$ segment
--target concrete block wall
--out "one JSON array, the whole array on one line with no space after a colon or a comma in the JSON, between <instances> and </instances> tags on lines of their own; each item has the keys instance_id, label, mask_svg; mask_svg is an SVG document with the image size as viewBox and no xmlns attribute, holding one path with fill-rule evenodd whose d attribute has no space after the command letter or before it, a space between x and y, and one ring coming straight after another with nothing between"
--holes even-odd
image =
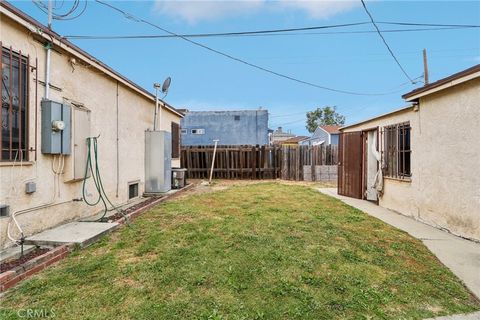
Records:
<instances>
[{"instance_id":1,"label":"concrete block wall","mask_svg":"<svg viewBox=\"0 0 480 320\"><path fill-rule=\"evenodd\" d=\"M337 173L338 168L337 165L318 165L316 166L315 167L315 180L313 181L319 181L332 182L337 181L338 176ZM308 165L303 167L304 181L312 181L311 167L312 166Z\"/></svg>"}]
</instances>

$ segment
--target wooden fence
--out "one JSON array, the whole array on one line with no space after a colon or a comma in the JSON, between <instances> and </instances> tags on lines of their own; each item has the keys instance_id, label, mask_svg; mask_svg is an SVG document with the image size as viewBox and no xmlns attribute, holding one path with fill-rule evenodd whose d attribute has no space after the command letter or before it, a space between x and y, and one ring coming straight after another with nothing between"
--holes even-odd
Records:
<instances>
[{"instance_id":1,"label":"wooden fence","mask_svg":"<svg viewBox=\"0 0 480 320\"><path fill-rule=\"evenodd\" d=\"M338 161L338 150L337 146L330 145L328 146L219 146L218 145L215 160L213 172L213 178L232 179L267 179L304 180L304 171L306 166L310 166L312 169L311 179L306 178L305 180L315 180L315 166L337 165ZM213 156L213 146L183 146L181 152L181 163L183 168L187 168L187 178L200 179L205 179L209 177L210 170Z\"/></svg>"}]
</instances>

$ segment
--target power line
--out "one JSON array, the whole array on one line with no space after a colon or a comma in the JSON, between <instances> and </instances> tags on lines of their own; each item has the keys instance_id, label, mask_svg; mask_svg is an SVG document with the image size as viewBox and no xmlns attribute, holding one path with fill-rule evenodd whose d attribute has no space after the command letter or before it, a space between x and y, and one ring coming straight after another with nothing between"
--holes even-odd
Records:
<instances>
[{"instance_id":1,"label":"power line","mask_svg":"<svg viewBox=\"0 0 480 320\"><path fill-rule=\"evenodd\" d=\"M221 36L237 36L244 35L267 34L283 33L287 32L302 31L325 29L337 28L354 26L363 25L369 24L369 22L354 22L356 23L339 24L333 25L317 26L305 27L293 28L275 29L265 30L243 31L234 32L214 33L188 34L184 34L174 35L173 34L167 35L153 36L156 37L165 37L169 38L176 37L198 37ZM65 36L65 38L71 38L77 36ZM129 15L129 20L133 17Z\"/></svg>"},{"instance_id":2,"label":"power line","mask_svg":"<svg viewBox=\"0 0 480 320\"><path fill-rule=\"evenodd\" d=\"M322 35L354 34L362 34L377 33L377 31L372 31L366 30L364 31L348 31L326 32L314 32L292 33L272 33L264 34L260 33L254 34L246 33L242 34L230 35L221 33L201 34L182 34L180 35L189 38L225 37L249 37L282 36L299 36ZM173 38L177 38L177 36L169 35L107 35L103 36L89 35L67 35L62 38L74 40L108 40L131 39L152 39ZM453 27L431 28L401 29L382 30L383 33L391 33L414 32L430 31L453 30L480 28L480 26L476 27Z\"/></svg>"},{"instance_id":3,"label":"power line","mask_svg":"<svg viewBox=\"0 0 480 320\"><path fill-rule=\"evenodd\" d=\"M375 23L380 24L396 25L409 26L420 26L441 27L464 27L469 28L474 27L480 27L480 25L464 24L442 24L426 23L422 23L402 22L380 21L378 21Z\"/></svg>"},{"instance_id":4,"label":"power line","mask_svg":"<svg viewBox=\"0 0 480 320\"><path fill-rule=\"evenodd\" d=\"M374 20L366 5L364 0L361 0L362 5L365 11L369 17L378 34L382 40L384 44L395 61L404 74L410 81L413 85L414 82L412 78L411 78L403 67L386 41L377 25Z\"/></svg>"},{"instance_id":5,"label":"power line","mask_svg":"<svg viewBox=\"0 0 480 320\"><path fill-rule=\"evenodd\" d=\"M254 64L218 50L212 48L208 46L190 39L184 36L175 33L163 28L144 19L138 18L127 12L101 0L95 0L99 3L121 13L128 19L138 22L144 23L171 35L182 39L185 41L209 51L254 68L270 74L302 84L320 89L326 90L339 93L361 96L372 96L393 94L391 92L383 93L363 93L344 90L324 86L296 78L295 77L280 73L264 67Z\"/></svg>"},{"instance_id":6,"label":"power line","mask_svg":"<svg viewBox=\"0 0 480 320\"><path fill-rule=\"evenodd\" d=\"M78 9L80 5L80 0L74 0L72 6L67 12L59 14L59 13L52 12L52 18L56 20L73 20L81 16L86 10L88 4L88 0L84 0L84 5L80 12L75 15L76 16L70 16ZM41 0L32 0L32 1L40 10L46 14L48 14L48 6L44 4ZM61 9L63 7L64 1L63 0L61 4L58 8L55 2L55 4L53 8L55 10Z\"/></svg>"},{"instance_id":7,"label":"power line","mask_svg":"<svg viewBox=\"0 0 480 320\"><path fill-rule=\"evenodd\" d=\"M210 33L188 34L178 34L181 36L188 38L226 37L244 37L287 36L320 35L353 34L362 34L377 33L377 31L368 30L352 31L313 32L292 32L296 30L307 30L324 29L327 27L309 27L307 28L293 28L288 31L280 29L275 30L257 31L232 32L224 33ZM66 35L62 37L66 39L87 40L105 40L128 39L151 39L176 38L179 36L169 35L107 35L103 36L95 35ZM424 31L459 30L464 29L480 28L480 26L473 25L469 26L454 26L422 28L404 29L398 29L382 30L383 33L421 32ZM351 25L361 25L361 23Z\"/></svg>"},{"instance_id":8,"label":"power line","mask_svg":"<svg viewBox=\"0 0 480 320\"><path fill-rule=\"evenodd\" d=\"M282 114L278 115L269 113L269 118L277 118L290 116L297 115L305 114L309 111L302 111L304 112L299 112L286 114Z\"/></svg>"}]
</instances>

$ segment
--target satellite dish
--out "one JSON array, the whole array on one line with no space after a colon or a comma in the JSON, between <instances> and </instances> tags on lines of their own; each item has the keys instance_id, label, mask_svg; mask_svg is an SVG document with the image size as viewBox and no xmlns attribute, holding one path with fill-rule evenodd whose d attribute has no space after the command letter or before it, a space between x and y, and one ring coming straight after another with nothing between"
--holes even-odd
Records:
<instances>
[{"instance_id":1,"label":"satellite dish","mask_svg":"<svg viewBox=\"0 0 480 320\"><path fill-rule=\"evenodd\" d=\"M167 93L171 83L171 77L167 77L163 83L162 87L162 91L163 93Z\"/></svg>"}]
</instances>

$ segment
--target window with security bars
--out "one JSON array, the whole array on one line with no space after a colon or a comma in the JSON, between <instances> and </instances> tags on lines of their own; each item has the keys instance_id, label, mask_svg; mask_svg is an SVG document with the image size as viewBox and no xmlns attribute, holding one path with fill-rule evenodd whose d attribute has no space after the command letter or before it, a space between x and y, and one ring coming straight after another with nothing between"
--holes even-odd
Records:
<instances>
[{"instance_id":1,"label":"window with security bars","mask_svg":"<svg viewBox=\"0 0 480 320\"><path fill-rule=\"evenodd\" d=\"M28 71L29 59L20 53L15 52L10 48L2 47L2 54L0 68L0 73L2 80L0 89L1 99L1 105L0 122L1 126L0 153L0 161L11 161L28 160L27 144L28 134L27 130L28 126L27 120L28 110Z\"/></svg>"},{"instance_id":2,"label":"window with security bars","mask_svg":"<svg viewBox=\"0 0 480 320\"><path fill-rule=\"evenodd\" d=\"M383 137L384 141L384 176L402 179L411 177L411 128L409 122L402 123L384 127Z\"/></svg>"},{"instance_id":3,"label":"window with security bars","mask_svg":"<svg viewBox=\"0 0 480 320\"><path fill-rule=\"evenodd\" d=\"M180 142L181 137L180 132L180 127L179 123L171 122L171 127L172 147L172 155L171 155L173 159L176 159L180 157L180 146L181 140Z\"/></svg>"}]
</instances>

